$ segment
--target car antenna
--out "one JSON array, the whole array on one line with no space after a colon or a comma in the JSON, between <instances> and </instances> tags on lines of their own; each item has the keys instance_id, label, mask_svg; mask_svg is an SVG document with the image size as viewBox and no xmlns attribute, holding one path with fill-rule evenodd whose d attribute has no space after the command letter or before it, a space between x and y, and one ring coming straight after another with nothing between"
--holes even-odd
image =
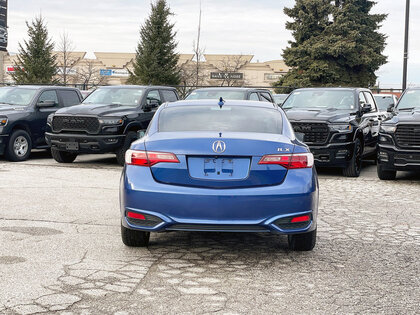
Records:
<instances>
[{"instance_id":1,"label":"car antenna","mask_svg":"<svg viewBox=\"0 0 420 315\"><path fill-rule=\"evenodd\" d=\"M221 109L224 104L224 101L222 97L220 97L218 105L220 106Z\"/></svg>"}]
</instances>

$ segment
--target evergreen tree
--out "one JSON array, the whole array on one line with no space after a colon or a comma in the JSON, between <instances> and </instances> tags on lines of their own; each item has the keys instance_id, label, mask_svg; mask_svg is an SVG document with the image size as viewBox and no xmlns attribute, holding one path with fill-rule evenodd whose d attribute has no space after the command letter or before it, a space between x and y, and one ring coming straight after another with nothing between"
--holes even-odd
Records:
<instances>
[{"instance_id":1,"label":"evergreen tree","mask_svg":"<svg viewBox=\"0 0 420 315\"><path fill-rule=\"evenodd\" d=\"M387 57L382 54L386 45L386 36L378 31L381 23L385 20L386 14L369 14L375 3L374 1L362 0L335 0L334 17L334 22L328 27L326 31L330 53L337 61L338 66L341 68L340 83L346 85L368 87L376 85L377 76L375 74L379 67L387 62Z\"/></svg>"},{"instance_id":2,"label":"evergreen tree","mask_svg":"<svg viewBox=\"0 0 420 315\"><path fill-rule=\"evenodd\" d=\"M336 0L332 2L328 0L297 0L294 8L285 8L285 13L294 20L286 24L286 28L292 31L294 41L289 42L290 46L284 50L283 55L286 64L293 68L275 85L280 86L302 87L309 86L361 86L366 87L374 85L376 80L375 71L386 62L386 57L382 55L385 45L386 36L378 32L381 23L387 15L369 14L374 2L367 0Z\"/></svg>"},{"instance_id":3,"label":"evergreen tree","mask_svg":"<svg viewBox=\"0 0 420 315\"><path fill-rule=\"evenodd\" d=\"M56 83L54 77L57 71L56 58L53 54L54 44L48 37L48 33L47 28L42 17L40 16L34 19L30 25L27 21L29 41L24 40L24 48L19 42L19 53L16 64L15 71L12 76L17 84L43 84Z\"/></svg>"},{"instance_id":4,"label":"evergreen tree","mask_svg":"<svg viewBox=\"0 0 420 315\"><path fill-rule=\"evenodd\" d=\"M149 17L142 26L140 32L140 41L137 48L136 59L134 65L134 70L131 74L127 82L131 84L175 85L179 84L180 80L179 70L177 64L179 57L175 50L177 46L175 39L176 33L173 29L174 25L170 23L169 18L172 14L165 0L159 0L151 4L151 13Z\"/></svg>"}]
</instances>

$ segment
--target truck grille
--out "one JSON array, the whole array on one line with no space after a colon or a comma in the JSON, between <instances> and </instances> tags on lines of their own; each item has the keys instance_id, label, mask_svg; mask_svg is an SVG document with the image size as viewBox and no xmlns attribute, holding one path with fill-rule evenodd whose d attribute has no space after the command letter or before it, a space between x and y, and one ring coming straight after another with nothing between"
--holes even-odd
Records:
<instances>
[{"instance_id":1,"label":"truck grille","mask_svg":"<svg viewBox=\"0 0 420 315\"><path fill-rule=\"evenodd\" d=\"M415 147L420 147L420 125L398 125L395 135L397 144L400 147L405 147L410 148L414 146Z\"/></svg>"},{"instance_id":2,"label":"truck grille","mask_svg":"<svg viewBox=\"0 0 420 315\"><path fill-rule=\"evenodd\" d=\"M292 122L292 125L295 132L304 134L304 142L312 144L323 144L327 141L329 133L329 129L327 124L323 123L316 123L296 122Z\"/></svg>"},{"instance_id":3,"label":"truck grille","mask_svg":"<svg viewBox=\"0 0 420 315\"><path fill-rule=\"evenodd\" d=\"M53 132L70 131L75 131L91 133L98 133L100 127L98 118L94 117L70 116L53 116L52 127Z\"/></svg>"}]
</instances>

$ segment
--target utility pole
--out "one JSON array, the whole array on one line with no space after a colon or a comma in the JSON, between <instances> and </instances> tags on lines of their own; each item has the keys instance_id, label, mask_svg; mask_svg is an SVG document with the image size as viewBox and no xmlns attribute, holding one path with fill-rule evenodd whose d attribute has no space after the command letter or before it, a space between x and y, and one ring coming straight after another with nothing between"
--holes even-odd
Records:
<instances>
[{"instance_id":1,"label":"utility pole","mask_svg":"<svg viewBox=\"0 0 420 315\"><path fill-rule=\"evenodd\" d=\"M404 52L403 73L403 82L402 86L403 92L407 87L407 76L408 56L408 51L409 31L409 24L410 4L410 0L406 0L406 8L405 27L405 31L404 48Z\"/></svg>"}]
</instances>

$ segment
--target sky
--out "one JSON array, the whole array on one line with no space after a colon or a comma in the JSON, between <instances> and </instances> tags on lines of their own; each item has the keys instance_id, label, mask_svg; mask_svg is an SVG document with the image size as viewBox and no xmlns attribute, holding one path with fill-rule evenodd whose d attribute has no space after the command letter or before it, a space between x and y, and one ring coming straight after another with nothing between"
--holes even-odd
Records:
<instances>
[{"instance_id":1,"label":"sky","mask_svg":"<svg viewBox=\"0 0 420 315\"><path fill-rule=\"evenodd\" d=\"M27 38L27 28L24 21L30 21L40 13L47 23L50 36L57 43L63 31L67 33L75 46L75 50L88 52L88 57L94 57L93 52L135 52L139 37L139 28L150 12L150 0L9 0L8 27L9 37L8 52L18 52L18 43ZM202 9L201 42L206 54L254 54L253 62L280 59L282 52L292 38L290 31L285 29L285 22L289 19L283 12L283 7L293 7L294 0L202 0ZM372 12L389 14L380 31L388 36L387 45L384 53L388 58L388 63L380 68L377 72L380 87L401 88L403 55L405 0L378 0ZM192 53L193 41L197 35L200 0L167 0L174 14L172 18L177 32L178 53ZM420 53L420 43L415 36L420 30L420 20L416 17L420 12L420 1L411 1L411 12L408 81L409 85L420 85L420 58L416 58Z\"/></svg>"}]
</instances>

